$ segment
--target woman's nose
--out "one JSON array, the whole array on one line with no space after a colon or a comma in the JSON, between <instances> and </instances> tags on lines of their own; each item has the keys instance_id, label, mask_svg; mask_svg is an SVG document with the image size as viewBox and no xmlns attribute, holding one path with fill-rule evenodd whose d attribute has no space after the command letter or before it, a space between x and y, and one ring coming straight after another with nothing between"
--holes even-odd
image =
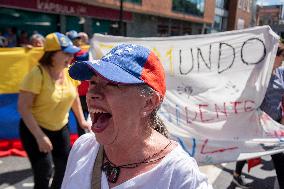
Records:
<instances>
[{"instance_id":1,"label":"woman's nose","mask_svg":"<svg viewBox=\"0 0 284 189\"><path fill-rule=\"evenodd\" d=\"M92 99L96 99L98 100L103 99L103 94L101 93L99 88L98 87L94 88L96 87L93 87L89 88L89 89L87 93L87 98Z\"/></svg>"}]
</instances>

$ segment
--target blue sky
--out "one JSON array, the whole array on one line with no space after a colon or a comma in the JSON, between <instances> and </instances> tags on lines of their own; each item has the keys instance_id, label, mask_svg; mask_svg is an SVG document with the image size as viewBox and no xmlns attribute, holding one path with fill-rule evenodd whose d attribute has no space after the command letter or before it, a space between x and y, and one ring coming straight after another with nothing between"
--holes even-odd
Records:
<instances>
[{"instance_id":1,"label":"blue sky","mask_svg":"<svg viewBox=\"0 0 284 189\"><path fill-rule=\"evenodd\" d=\"M257 0L257 4L262 5L273 5L280 4L284 4L284 0Z\"/></svg>"}]
</instances>

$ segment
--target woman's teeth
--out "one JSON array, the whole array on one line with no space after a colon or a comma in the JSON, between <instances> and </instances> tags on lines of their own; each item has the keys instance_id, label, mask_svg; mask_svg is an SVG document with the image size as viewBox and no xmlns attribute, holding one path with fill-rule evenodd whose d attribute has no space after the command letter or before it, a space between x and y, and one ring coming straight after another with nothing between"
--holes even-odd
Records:
<instances>
[{"instance_id":1,"label":"woman's teeth","mask_svg":"<svg viewBox=\"0 0 284 189\"><path fill-rule=\"evenodd\" d=\"M90 109L89 112L92 113L109 113L105 111L100 109Z\"/></svg>"}]
</instances>

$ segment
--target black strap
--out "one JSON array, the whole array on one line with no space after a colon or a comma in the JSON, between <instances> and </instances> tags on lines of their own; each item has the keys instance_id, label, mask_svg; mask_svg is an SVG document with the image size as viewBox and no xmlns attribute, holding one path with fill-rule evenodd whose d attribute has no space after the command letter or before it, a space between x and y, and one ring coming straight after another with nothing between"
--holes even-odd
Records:
<instances>
[{"instance_id":1,"label":"black strap","mask_svg":"<svg viewBox=\"0 0 284 189\"><path fill-rule=\"evenodd\" d=\"M104 146L100 145L97 156L95 162L95 163L93 167L92 176L91 185L91 189L101 189L101 179L102 169L101 169L103 161L103 147Z\"/></svg>"}]
</instances>

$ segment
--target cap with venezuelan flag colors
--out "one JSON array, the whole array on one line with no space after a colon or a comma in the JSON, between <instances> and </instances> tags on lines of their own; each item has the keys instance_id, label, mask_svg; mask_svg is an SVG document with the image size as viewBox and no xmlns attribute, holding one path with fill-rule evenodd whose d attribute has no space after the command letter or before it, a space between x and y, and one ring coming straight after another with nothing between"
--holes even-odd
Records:
<instances>
[{"instance_id":1,"label":"cap with venezuelan flag colors","mask_svg":"<svg viewBox=\"0 0 284 189\"><path fill-rule=\"evenodd\" d=\"M76 53L80 51L80 48L77 47L73 45L72 41L66 36L64 34L57 32L53 33L51 33L46 36L44 46L44 50L47 51L54 51L61 50L64 52L72 54Z\"/></svg>"},{"instance_id":2,"label":"cap with venezuelan flag colors","mask_svg":"<svg viewBox=\"0 0 284 189\"><path fill-rule=\"evenodd\" d=\"M73 30L69 31L66 33L66 35L69 39L73 41L73 40L78 39L80 39L81 38L78 33L77 31Z\"/></svg>"},{"instance_id":3,"label":"cap with venezuelan flag colors","mask_svg":"<svg viewBox=\"0 0 284 189\"><path fill-rule=\"evenodd\" d=\"M156 91L159 92L162 97L165 95L166 90L165 75L163 67L160 61L156 55L152 51L145 47L139 45L131 44L122 44L115 47L108 53L99 60L77 62L70 67L69 72L70 76L74 79L79 80L88 80L96 73L108 80L115 83L126 84L146 84Z\"/></svg>"}]
</instances>

